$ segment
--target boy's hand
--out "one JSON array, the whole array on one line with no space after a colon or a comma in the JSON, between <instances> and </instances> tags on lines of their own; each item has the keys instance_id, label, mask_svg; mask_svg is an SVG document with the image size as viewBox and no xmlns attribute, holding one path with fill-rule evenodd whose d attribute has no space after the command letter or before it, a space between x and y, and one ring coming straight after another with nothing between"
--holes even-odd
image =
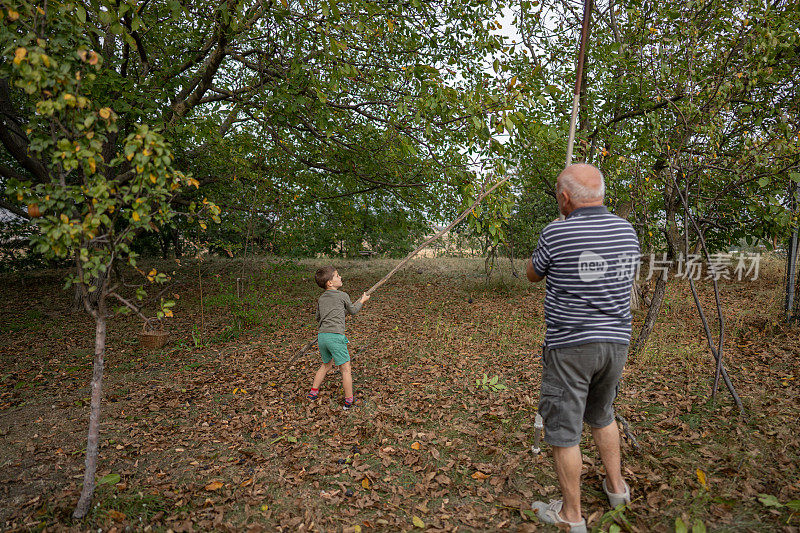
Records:
<instances>
[{"instance_id":1,"label":"boy's hand","mask_svg":"<svg viewBox=\"0 0 800 533\"><path fill-rule=\"evenodd\" d=\"M365 293L361 295L362 296L358 299L360 300L362 304L369 300L370 297L371 296Z\"/></svg>"}]
</instances>

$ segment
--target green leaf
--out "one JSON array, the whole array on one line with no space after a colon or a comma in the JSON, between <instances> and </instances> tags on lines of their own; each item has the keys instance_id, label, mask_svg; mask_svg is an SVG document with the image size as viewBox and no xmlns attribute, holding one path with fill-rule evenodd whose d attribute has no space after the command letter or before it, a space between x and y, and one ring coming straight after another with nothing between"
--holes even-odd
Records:
<instances>
[{"instance_id":1,"label":"green leaf","mask_svg":"<svg viewBox=\"0 0 800 533\"><path fill-rule=\"evenodd\" d=\"M86 22L86 12L84 8L82 6L78 5L76 10L76 14L79 21L83 24Z\"/></svg>"},{"instance_id":2,"label":"green leaf","mask_svg":"<svg viewBox=\"0 0 800 533\"><path fill-rule=\"evenodd\" d=\"M800 499L796 500L793 500L789 501L784 505L793 512L800 512Z\"/></svg>"},{"instance_id":3,"label":"green leaf","mask_svg":"<svg viewBox=\"0 0 800 533\"><path fill-rule=\"evenodd\" d=\"M764 494L759 494L758 500L766 507L774 507L779 508L784 506L778 500L776 496L772 495Z\"/></svg>"},{"instance_id":4,"label":"green leaf","mask_svg":"<svg viewBox=\"0 0 800 533\"><path fill-rule=\"evenodd\" d=\"M99 20L102 24L106 25L110 24L113 19L111 13L108 11L101 10L98 15Z\"/></svg>"},{"instance_id":5,"label":"green leaf","mask_svg":"<svg viewBox=\"0 0 800 533\"><path fill-rule=\"evenodd\" d=\"M677 517L675 520L675 533L688 533L688 529L686 525L681 518L682 517Z\"/></svg>"},{"instance_id":6,"label":"green leaf","mask_svg":"<svg viewBox=\"0 0 800 533\"><path fill-rule=\"evenodd\" d=\"M621 532L621 528L618 524L614 523L609 528L609 533L619 533Z\"/></svg>"},{"instance_id":7,"label":"green leaf","mask_svg":"<svg viewBox=\"0 0 800 533\"><path fill-rule=\"evenodd\" d=\"M423 520L417 516L413 516L412 521L415 527L421 528L425 528L425 524Z\"/></svg>"},{"instance_id":8,"label":"green leaf","mask_svg":"<svg viewBox=\"0 0 800 533\"><path fill-rule=\"evenodd\" d=\"M97 483L98 485L111 484L115 484L120 482L121 478L119 474L107 474L98 480Z\"/></svg>"},{"instance_id":9,"label":"green leaf","mask_svg":"<svg viewBox=\"0 0 800 533\"><path fill-rule=\"evenodd\" d=\"M698 518L696 518L692 527L692 533L706 533L706 527L702 521Z\"/></svg>"}]
</instances>

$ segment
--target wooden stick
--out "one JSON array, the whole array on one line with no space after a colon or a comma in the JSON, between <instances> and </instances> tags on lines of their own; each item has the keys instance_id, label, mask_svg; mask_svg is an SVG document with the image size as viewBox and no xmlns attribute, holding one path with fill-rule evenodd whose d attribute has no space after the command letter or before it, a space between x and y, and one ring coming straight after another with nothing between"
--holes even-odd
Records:
<instances>
[{"instance_id":1,"label":"wooden stick","mask_svg":"<svg viewBox=\"0 0 800 533\"><path fill-rule=\"evenodd\" d=\"M440 237L454 227L458 223L468 216L468 215L481 201L498 187L509 179L511 176L510 174L496 183L490 188L481 194L471 206L461 214L447 226L428 239L411 252L386 275L379 281L367 290L365 294L369 295L381 286L394 274L401 268L422 249Z\"/></svg>"},{"instance_id":2,"label":"wooden stick","mask_svg":"<svg viewBox=\"0 0 800 533\"><path fill-rule=\"evenodd\" d=\"M383 278L367 290L365 294L369 295L381 286L394 274L412 258L423 248L443 235L466 217L482 200L510 178L511 173L504 178L496 183L490 188L482 193L470 207L462 213L446 227L428 239L411 252ZM316 338L309 341L292 357L285 364L284 369L288 368L293 362L307 353L313 346L316 342Z\"/></svg>"},{"instance_id":3,"label":"wooden stick","mask_svg":"<svg viewBox=\"0 0 800 533\"><path fill-rule=\"evenodd\" d=\"M567 147L565 167L569 166L572 161L573 148L577 118L579 106L585 56L586 45L592 9L592 0L585 0L581 34L576 72L576 82L573 97L573 103Z\"/></svg>"},{"instance_id":4,"label":"wooden stick","mask_svg":"<svg viewBox=\"0 0 800 533\"><path fill-rule=\"evenodd\" d=\"M630 429L628 421L621 415L617 413L615 418L621 423L622 427L625 437L628 441L633 447L636 452L640 452L641 450L638 442L633 433Z\"/></svg>"}]
</instances>

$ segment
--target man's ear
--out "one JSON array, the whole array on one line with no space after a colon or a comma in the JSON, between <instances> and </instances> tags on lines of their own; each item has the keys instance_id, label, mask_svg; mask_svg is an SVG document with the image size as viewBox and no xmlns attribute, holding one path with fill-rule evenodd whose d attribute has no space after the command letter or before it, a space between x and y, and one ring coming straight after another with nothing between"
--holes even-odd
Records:
<instances>
[{"instance_id":1,"label":"man's ear","mask_svg":"<svg viewBox=\"0 0 800 533\"><path fill-rule=\"evenodd\" d=\"M561 202L557 202L559 203L559 207L563 207L565 208L570 205L570 200L571 200L568 192L566 189L562 189L559 194L561 197Z\"/></svg>"}]
</instances>

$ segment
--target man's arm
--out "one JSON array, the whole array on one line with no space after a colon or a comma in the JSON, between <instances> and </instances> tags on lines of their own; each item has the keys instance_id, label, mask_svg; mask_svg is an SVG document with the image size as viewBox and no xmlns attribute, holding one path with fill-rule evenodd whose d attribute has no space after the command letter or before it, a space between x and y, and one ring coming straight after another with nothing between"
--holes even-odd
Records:
<instances>
[{"instance_id":1,"label":"man's arm","mask_svg":"<svg viewBox=\"0 0 800 533\"><path fill-rule=\"evenodd\" d=\"M535 283L543 280L545 278L538 275L533 266L531 258L529 258L526 264L526 276L529 281Z\"/></svg>"}]
</instances>

